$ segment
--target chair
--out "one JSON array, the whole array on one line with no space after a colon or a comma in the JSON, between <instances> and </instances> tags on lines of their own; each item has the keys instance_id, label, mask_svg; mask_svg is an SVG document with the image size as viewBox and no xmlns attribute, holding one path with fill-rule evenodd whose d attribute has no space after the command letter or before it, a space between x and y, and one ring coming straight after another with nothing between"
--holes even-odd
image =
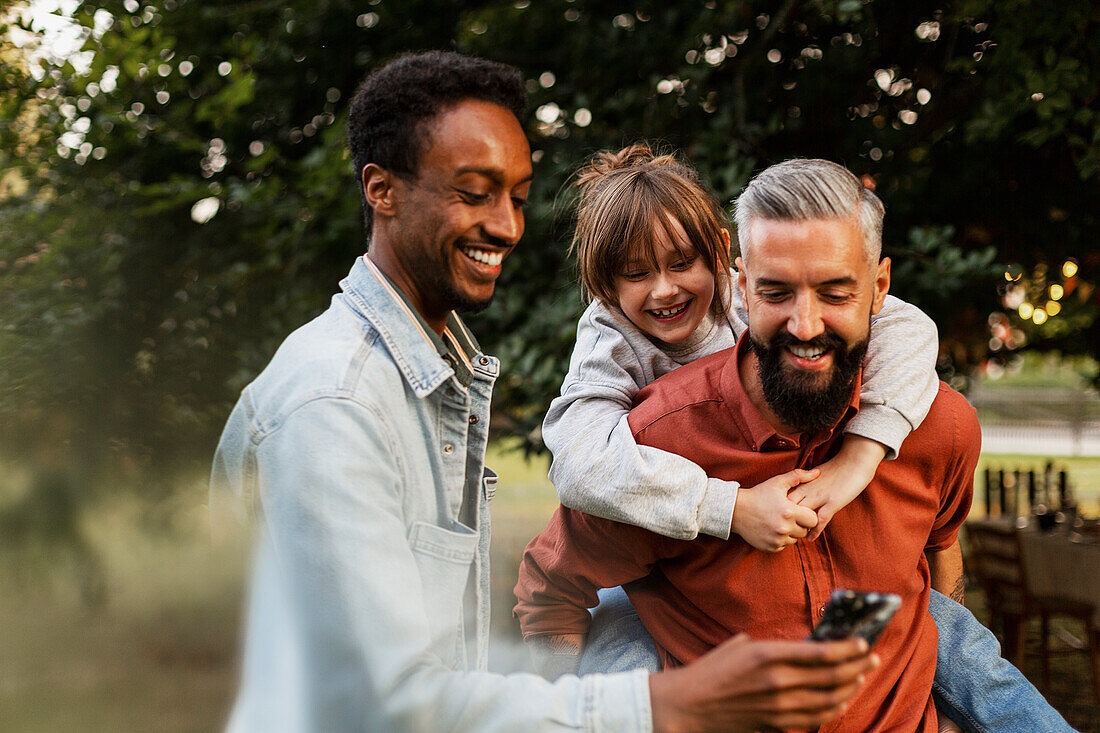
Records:
<instances>
[{"instance_id":1,"label":"chair","mask_svg":"<svg viewBox=\"0 0 1100 733\"><path fill-rule=\"evenodd\" d=\"M1096 702L1100 704L1100 636L1093 621L1097 608L1091 604L1060 596L1033 594L1030 589L1019 530L1014 525L984 521L966 523L969 546L968 569L985 591L991 616L991 627L1002 627L1006 657L1021 669L1026 653L1025 639L1028 619L1038 616L1040 620L1040 647L1043 689L1050 690L1049 620L1056 616L1067 616L1082 621L1086 636L1083 648L1088 656Z\"/></svg>"}]
</instances>

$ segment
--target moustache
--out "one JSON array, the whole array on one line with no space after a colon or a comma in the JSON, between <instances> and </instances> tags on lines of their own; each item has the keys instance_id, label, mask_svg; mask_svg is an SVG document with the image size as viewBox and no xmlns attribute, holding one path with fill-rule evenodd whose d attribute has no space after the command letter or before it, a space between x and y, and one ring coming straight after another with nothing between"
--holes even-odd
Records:
<instances>
[{"instance_id":1,"label":"moustache","mask_svg":"<svg viewBox=\"0 0 1100 733\"><path fill-rule=\"evenodd\" d=\"M487 234L483 234L476 240L469 238L462 238L457 242L459 246L475 246L479 245L492 248L500 249L506 252L513 248L515 244Z\"/></svg>"},{"instance_id":2,"label":"moustache","mask_svg":"<svg viewBox=\"0 0 1100 733\"><path fill-rule=\"evenodd\" d=\"M798 339L788 332L784 331L776 334L768 341L768 346L772 348L795 347L813 348L838 351L840 353L847 353L848 345L846 341L834 332L827 331L809 340Z\"/></svg>"}]
</instances>

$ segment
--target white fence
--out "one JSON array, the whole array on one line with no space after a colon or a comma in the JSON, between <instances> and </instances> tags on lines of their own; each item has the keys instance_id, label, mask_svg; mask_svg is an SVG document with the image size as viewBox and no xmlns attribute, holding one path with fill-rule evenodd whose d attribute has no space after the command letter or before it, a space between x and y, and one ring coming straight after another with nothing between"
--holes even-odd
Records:
<instances>
[{"instance_id":1,"label":"white fence","mask_svg":"<svg viewBox=\"0 0 1100 733\"><path fill-rule=\"evenodd\" d=\"M992 453L1055 456L1100 456L1100 397L1095 390L1064 388L1046 388L984 389L978 384L968 396L977 409L983 432L983 452Z\"/></svg>"}]
</instances>

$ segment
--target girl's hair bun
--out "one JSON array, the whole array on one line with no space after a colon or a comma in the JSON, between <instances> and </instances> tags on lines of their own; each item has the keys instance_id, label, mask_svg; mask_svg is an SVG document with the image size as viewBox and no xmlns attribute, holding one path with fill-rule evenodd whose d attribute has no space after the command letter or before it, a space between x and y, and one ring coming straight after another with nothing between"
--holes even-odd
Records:
<instances>
[{"instance_id":1,"label":"girl's hair bun","mask_svg":"<svg viewBox=\"0 0 1100 733\"><path fill-rule=\"evenodd\" d=\"M678 168L691 178L697 180L697 176L690 169L682 165L672 154L656 154L647 143L637 143L615 151L605 151L594 154L575 175L575 185L582 190L589 188L592 184L609 175L626 170L637 171L666 166Z\"/></svg>"}]
</instances>

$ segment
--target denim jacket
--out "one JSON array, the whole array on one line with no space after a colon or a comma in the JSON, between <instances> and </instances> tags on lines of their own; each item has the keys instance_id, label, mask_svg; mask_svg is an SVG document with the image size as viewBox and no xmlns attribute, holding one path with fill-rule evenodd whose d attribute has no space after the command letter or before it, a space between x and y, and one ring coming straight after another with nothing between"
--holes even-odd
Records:
<instances>
[{"instance_id":1,"label":"denim jacket","mask_svg":"<svg viewBox=\"0 0 1100 733\"><path fill-rule=\"evenodd\" d=\"M228 495L251 507L258 520L257 545L251 584L241 688L228 728L233 731L383 731L650 730L652 720L645 672L563 678L553 684L531 674L496 675L486 671L489 618L489 506L497 478L484 464L491 392L500 365L495 358L477 353L470 360L475 378L464 388L395 291L365 258L359 258L327 311L289 336L265 370L243 392L221 437L212 472L212 506Z\"/></svg>"}]
</instances>

